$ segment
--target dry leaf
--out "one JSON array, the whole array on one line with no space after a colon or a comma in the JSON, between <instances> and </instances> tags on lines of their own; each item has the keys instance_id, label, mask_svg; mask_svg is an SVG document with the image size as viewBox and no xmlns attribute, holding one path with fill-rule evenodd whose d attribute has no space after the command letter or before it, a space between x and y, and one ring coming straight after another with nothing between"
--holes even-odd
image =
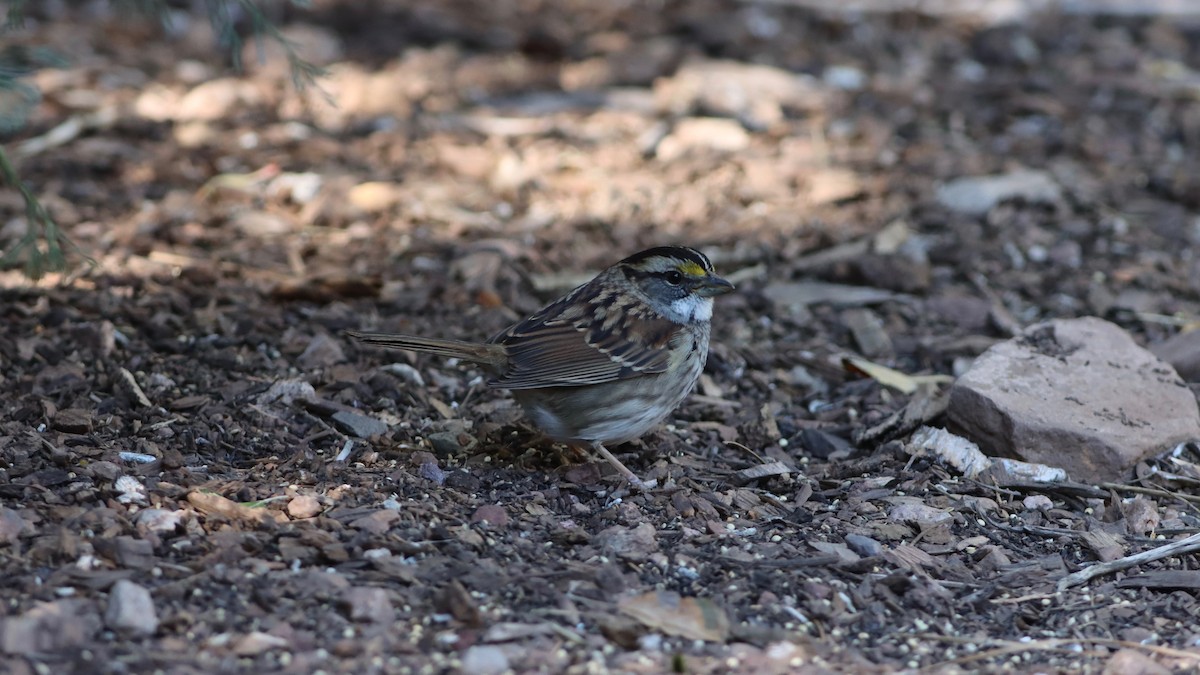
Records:
<instances>
[{"instance_id":1,"label":"dry leaf","mask_svg":"<svg viewBox=\"0 0 1200 675\"><path fill-rule=\"evenodd\" d=\"M621 612L637 620L652 629L689 639L722 642L728 638L730 627L729 620L724 610L710 599L682 597L676 593L667 591L657 591L623 599L617 604Z\"/></svg>"},{"instance_id":2,"label":"dry leaf","mask_svg":"<svg viewBox=\"0 0 1200 675\"><path fill-rule=\"evenodd\" d=\"M252 508L238 503L216 494L196 491L188 494L188 502L201 513L218 515L229 519L256 522L271 520L278 522L286 521L287 517L281 512L260 508Z\"/></svg>"},{"instance_id":3,"label":"dry leaf","mask_svg":"<svg viewBox=\"0 0 1200 675\"><path fill-rule=\"evenodd\" d=\"M890 387L905 394L912 394L917 390L918 382L911 377L901 372L859 357L849 356L843 358L843 367L848 371L857 372L870 378L885 386Z\"/></svg>"}]
</instances>

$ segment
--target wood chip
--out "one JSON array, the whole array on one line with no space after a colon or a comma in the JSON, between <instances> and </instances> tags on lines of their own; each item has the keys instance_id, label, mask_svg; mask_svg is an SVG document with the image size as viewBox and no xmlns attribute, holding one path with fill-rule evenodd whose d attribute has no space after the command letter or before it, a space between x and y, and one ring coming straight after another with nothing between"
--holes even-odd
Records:
<instances>
[{"instance_id":1,"label":"wood chip","mask_svg":"<svg viewBox=\"0 0 1200 675\"><path fill-rule=\"evenodd\" d=\"M122 367L117 370L117 377L119 385L130 397L137 404L142 407L153 407L152 403L146 395L130 371Z\"/></svg>"},{"instance_id":2,"label":"wood chip","mask_svg":"<svg viewBox=\"0 0 1200 675\"><path fill-rule=\"evenodd\" d=\"M767 477L783 475L791 473L795 471L782 462L778 461L774 461L746 468L735 473L734 478L738 481L745 483Z\"/></svg>"}]
</instances>

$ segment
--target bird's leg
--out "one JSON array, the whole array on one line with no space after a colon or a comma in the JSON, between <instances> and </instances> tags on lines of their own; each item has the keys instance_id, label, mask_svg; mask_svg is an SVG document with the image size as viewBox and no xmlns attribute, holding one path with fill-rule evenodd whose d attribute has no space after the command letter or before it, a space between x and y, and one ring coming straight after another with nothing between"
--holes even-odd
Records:
<instances>
[{"instance_id":1,"label":"bird's leg","mask_svg":"<svg viewBox=\"0 0 1200 675\"><path fill-rule=\"evenodd\" d=\"M563 463L572 462L577 463L589 461L594 458L589 452L587 447L573 444L565 444L565 451L559 453L559 458Z\"/></svg>"},{"instance_id":2,"label":"bird's leg","mask_svg":"<svg viewBox=\"0 0 1200 675\"><path fill-rule=\"evenodd\" d=\"M657 485L657 480L643 481L639 478L608 450L600 442L592 442L591 449L609 462L618 472L622 477L634 487L640 489L651 489Z\"/></svg>"}]
</instances>

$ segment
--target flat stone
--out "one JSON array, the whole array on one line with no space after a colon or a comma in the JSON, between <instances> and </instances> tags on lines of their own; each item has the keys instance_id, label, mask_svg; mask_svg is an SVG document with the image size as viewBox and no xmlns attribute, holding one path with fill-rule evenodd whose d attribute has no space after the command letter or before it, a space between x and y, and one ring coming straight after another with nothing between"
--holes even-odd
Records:
<instances>
[{"instance_id":1,"label":"flat stone","mask_svg":"<svg viewBox=\"0 0 1200 675\"><path fill-rule=\"evenodd\" d=\"M400 515L395 511L387 509L380 509L368 515L358 518L350 523L351 527L376 535L381 535L387 532L396 521L400 520Z\"/></svg>"},{"instance_id":2,"label":"flat stone","mask_svg":"<svg viewBox=\"0 0 1200 675\"><path fill-rule=\"evenodd\" d=\"M883 552L883 546L876 540L864 535L852 533L846 535L845 540L846 545L853 551L861 556L867 557L880 556Z\"/></svg>"},{"instance_id":3,"label":"flat stone","mask_svg":"<svg viewBox=\"0 0 1200 675\"><path fill-rule=\"evenodd\" d=\"M471 523L475 524L480 523L485 523L493 528L503 528L508 524L509 520L507 513L503 506L497 505L482 505L476 509L471 518Z\"/></svg>"},{"instance_id":4,"label":"flat stone","mask_svg":"<svg viewBox=\"0 0 1200 675\"><path fill-rule=\"evenodd\" d=\"M116 560L121 567L129 569L149 569L155 564L155 558L153 544L149 541L125 535L114 538Z\"/></svg>"},{"instance_id":5,"label":"flat stone","mask_svg":"<svg viewBox=\"0 0 1200 675\"><path fill-rule=\"evenodd\" d=\"M460 434L456 432L446 431L428 433L427 440L431 448L438 456L447 457L455 455L462 451L467 447L460 441Z\"/></svg>"},{"instance_id":6,"label":"flat stone","mask_svg":"<svg viewBox=\"0 0 1200 675\"><path fill-rule=\"evenodd\" d=\"M77 649L94 638L102 624L92 602L78 599L66 599L49 603L39 603L20 615L0 619L0 653L28 656L60 652L64 650Z\"/></svg>"},{"instance_id":7,"label":"flat stone","mask_svg":"<svg viewBox=\"0 0 1200 675\"><path fill-rule=\"evenodd\" d=\"M985 453L1060 467L1076 480L1100 482L1125 478L1138 461L1200 436L1200 412L1196 399L1172 367L1136 344L1128 334L1113 323L1092 317L1053 321L1033 326L1016 338L991 347L951 388L948 414L952 427L981 446Z\"/></svg>"},{"instance_id":8,"label":"flat stone","mask_svg":"<svg viewBox=\"0 0 1200 675\"><path fill-rule=\"evenodd\" d=\"M847 309L841 313L840 317L843 324L849 328L856 344L862 354L870 358L877 359L889 357L894 353L893 346L882 319L874 312L869 309L860 307Z\"/></svg>"},{"instance_id":9,"label":"flat stone","mask_svg":"<svg viewBox=\"0 0 1200 675\"><path fill-rule=\"evenodd\" d=\"M0 546L12 545L17 543L22 532L30 531L33 529L30 523L23 518L18 511L4 507L0 507Z\"/></svg>"},{"instance_id":10,"label":"flat stone","mask_svg":"<svg viewBox=\"0 0 1200 675\"><path fill-rule=\"evenodd\" d=\"M342 595L341 604L347 616L353 621L385 624L395 620L394 610L386 590L382 588L358 586L347 589Z\"/></svg>"},{"instance_id":11,"label":"flat stone","mask_svg":"<svg viewBox=\"0 0 1200 675\"><path fill-rule=\"evenodd\" d=\"M123 579L115 583L109 593L109 603L104 618L106 626L115 632L131 635L153 635L156 631L159 624L151 594L147 589L131 581Z\"/></svg>"},{"instance_id":12,"label":"flat stone","mask_svg":"<svg viewBox=\"0 0 1200 675\"><path fill-rule=\"evenodd\" d=\"M285 638L258 631L254 631L240 638L233 646L233 652L239 656L246 657L256 656L271 650L287 648L291 643Z\"/></svg>"},{"instance_id":13,"label":"flat stone","mask_svg":"<svg viewBox=\"0 0 1200 675\"><path fill-rule=\"evenodd\" d=\"M257 397L258 404L268 404L275 403L281 406L290 406L296 399L313 400L317 397L314 387L305 380L297 379L288 379L274 382L268 390Z\"/></svg>"},{"instance_id":14,"label":"flat stone","mask_svg":"<svg viewBox=\"0 0 1200 675\"><path fill-rule=\"evenodd\" d=\"M322 333L316 335L309 343L302 354L297 359L297 363L305 369L326 368L345 361L346 358L340 342Z\"/></svg>"},{"instance_id":15,"label":"flat stone","mask_svg":"<svg viewBox=\"0 0 1200 675\"><path fill-rule=\"evenodd\" d=\"M122 469L115 463L103 460L98 460L89 464L85 469L92 477L101 479L109 482L113 482L124 473Z\"/></svg>"},{"instance_id":16,"label":"flat stone","mask_svg":"<svg viewBox=\"0 0 1200 675\"><path fill-rule=\"evenodd\" d=\"M648 523L643 523L633 528L628 528L617 525L612 526L601 531L597 536L597 542L604 554L616 556L629 560L638 561L644 560L652 553L658 550L657 532L654 526Z\"/></svg>"},{"instance_id":17,"label":"flat stone","mask_svg":"<svg viewBox=\"0 0 1200 675\"><path fill-rule=\"evenodd\" d=\"M1013 199L1021 199L1030 203L1059 203L1062 199L1062 190L1049 173L1033 170L1017 170L1005 174L986 176L974 176L955 179L938 188L936 198L941 205L951 210L971 215L982 216L999 203Z\"/></svg>"},{"instance_id":18,"label":"flat stone","mask_svg":"<svg viewBox=\"0 0 1200 675\"><path fill-rule=\"evenodd\" d=\"M1160 343L1150 346L1151 352L1173 366L1181 377L1190 382L1200 382L1200 328L1178 334Z\"/></svg>"},{"instance_id":19,"label":"flat stone","mask_svg":"<svg viewBox=\"0 0 1200 675\"><path fill-rule=\"evenodd\" d=\"M386 434L388 429L387 424L375 418L346 411L338 411L330 417L337 427L344 432L363 439Z\"/></svg>"},{"instance_id":20,"label":"flat stone","mask_svg":"<svg viewBox=\"0 0 1200 675\"><path fill-rule=\"evenodd\" d=\"M490 645L475 645L468 648L462 656L462 666L463 672L484 675L498 675L509 670L509 659L502 648Z\"/></svg>"},{"instance_id":21,"label":"flat stone","mask_svg":"<svg viewBox=\"0 0 1200 675\"><path fill-rule=\"evenodd\" d=\"M86 434L90 432L92 428L92 415L89 411L69 408L57 412L54 416L51 425L56 430L71 434Z\"/></svg>"},{"instance_id":22,"label":"flat stone","mask_svg":"<svg viewBox=\"0 0 1200 675\"><path fill-rule=\"evenodd\" d=\"M319 501L315 496L309 495L297 495L288 503L287 510L288 514L293 518L298 519L304 519L313 517L320 513L323 508Z\"/></svg>"}]
</instances>

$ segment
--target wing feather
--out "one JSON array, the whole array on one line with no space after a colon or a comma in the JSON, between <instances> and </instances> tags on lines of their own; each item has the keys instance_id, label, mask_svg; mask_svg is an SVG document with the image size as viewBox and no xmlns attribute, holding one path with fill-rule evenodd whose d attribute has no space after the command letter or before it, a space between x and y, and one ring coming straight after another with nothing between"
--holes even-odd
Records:
<instances>
[{"instance_id":1,"label":"wing feather","mask_svg":"<svg viewBox=\"0 0 1200 675\"><path fill-rule=\"evenodd\" d=\"M503 374L492 379L490 385L512 389L528 389L558 386L580 386L603 383L666 371L670 359L669 345L680 330L679 326L639 305L621 304L617 296L596 278L525 320L494 336L489 342L505 345L510 364ZM626 323L618 325L614 318L623 315Z\"/></svg>"}]
</instances>

